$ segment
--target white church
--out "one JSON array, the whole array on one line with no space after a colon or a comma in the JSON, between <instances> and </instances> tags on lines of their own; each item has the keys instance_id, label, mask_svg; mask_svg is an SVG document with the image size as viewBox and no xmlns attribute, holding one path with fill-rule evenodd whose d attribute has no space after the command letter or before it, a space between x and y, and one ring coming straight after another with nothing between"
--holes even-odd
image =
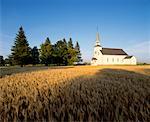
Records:
<instances>
[{"instance_id":1,"label":"white church","mask_svg":"<svg viewBox=\"0 0 150 122\"><path fill-rule=\"evenodd\" d=\"M94 51L93 58L92 57L91 65L136 65L136 58L133 56L129 56L123 49L113 48L105 48L101 46L100 42L99 33L97 33L96 38L96 42L94 47Z\"/></svg>"}]
</instances>

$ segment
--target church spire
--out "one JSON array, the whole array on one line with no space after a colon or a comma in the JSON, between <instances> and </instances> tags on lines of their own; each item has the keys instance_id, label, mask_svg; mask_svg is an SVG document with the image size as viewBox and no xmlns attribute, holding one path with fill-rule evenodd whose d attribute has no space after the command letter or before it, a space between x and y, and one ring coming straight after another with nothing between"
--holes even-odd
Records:
<instances>
[{"instance_id":1,"label":"church spire","mask_svg":"<svg viewBox=\"0 0 150 122\"><path fill-rule=\"evenodd\" d=\"M95 46L101 46L100 43L100 37L98 31L98 26L97 28L96 41Z\"/></svg>"}]
</instances>

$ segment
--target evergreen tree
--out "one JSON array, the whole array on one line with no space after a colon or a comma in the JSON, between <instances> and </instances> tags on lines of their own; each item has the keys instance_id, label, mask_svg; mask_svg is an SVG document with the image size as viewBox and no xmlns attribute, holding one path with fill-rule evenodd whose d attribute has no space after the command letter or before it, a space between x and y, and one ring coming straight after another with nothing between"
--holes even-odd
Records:
<instances>
[{"instance_id":1,"label":"evergreen tree","mask_svg":"<svg viewBox=\"0 0 150 122\"><path fill-rule=\"evenodd\" d=\"M38 64L39 64L39 52L37 47L35 45L31 51L32 57L32 63L33 65Z\"/></svg>"},{"instance_id":2,"label":"evergreen tree","mask_svg":"<svg viewBox=\"0 0 150 122\"><path fill-rule=\"evenodd\" d=\"M72 39L71 37L68 42L68 60L67 58L68 62L68 65L73 65L73 63L77 60L76 56L77 58L77 53L73 46Z\"/></svg>"},{"instance_id":3,"label":"evergreen tree","mask_svg":"<svg viewBox=\"0 0 150 122\"><path fill-rule=\"evenodd\" d=\"M66 39L64 37L63 42L63 47L62 45L63 55L62 53L63 57L63 63L64 65L68 65L68 59L67 61L68 57L68 51Z\"/></svg>"},{"instance_id":4,"label":"evergreen tree","mask_svg":"<svg viewBox=\"0 0 150 122\"><path fill-rule=\"evenodd\" d=\"M5 58L4 63L5 61L5 65L10 65L9 59L7 58Z\"/></svg>"},{"instance_id":5,"label":"evergreen tree","mask_svg":"<svg viewBox=\"0 0 150 122\"><path fill-rule=\"evenodd\" d=\"M72 38L70 38L68 42L68 48L74 49L73 48Z\"/></svg>"},{"instance_id":6,"label":"evergreen tree","mask_svg":"<svg viewBox=\"0 0 150 122\"><path fill-rule=\"evenodd\" d=\"M77 63L82 62L81 52L80 51L80 47L78 42L76 42L75 49L77 53L76 60Z\"/></svg>"},{"instance_id":7,"label":"evergreen tree","mask_svg":"<svg viewBox=\"0 0 150 122\"><path fill-rule=\"evenodd\" d=\"M0 56L0 66L4 66L5 63L4 62L3 56Z\"/></svg>"},{"instance_id":8,"label":"evergreen tree","mask_svg":"<svg viewBox=\"0 0 150 122\"><path fill-rule=\"evenodd\" d=\"M67 42L65 38L63 38L63 45L66 49L67 47Z\"/></svg>"},{"instance_id":9,"label":"evergreen tree","mask_svg":"<svg viewBox=\"0 0 150 122\"><path fill-rule=\"evenodd\" d=\"M47 67L49 63L50 65L52 62L53 52L53 48L51 43L49 39L50 38L47 38L44 44L41 45L41 51L40 49L41 52L40 53L41 57L40 55L41 62L45 64Z\"/></svg>"},{"instance_id":10,"label":"evergreen tree","mask_svg":"<svg viewBox=\"0 0 150 122\"><path fill-rule=\"evenodd\" d=\"M76 42L75 49L77 52L80 52L80 47L78 42Z\"/></svg>"},{"instance_id":11,"label":"evergreen tree","mask_svg":"<svg viewBox=\"0 0 150 122\"><path fill-rule=\"evenodd\" d=\"M57 42L55 45L55 58L57 65L67 65L68 64L67 57L68 59L68 54L67 43L65 39L64 38L62 42L62 40L58 41Z\"/></svg>"},{"instance_id":12,"label":"evergreen tree","mask_svg":"<svg viewBox=\"0 0 150 122\"><path fill-rule=\"evenodd\" d=\"M14 64L14 62L11 54L10 56L9 54L8 58L5 59L5 63L10 65L11 66L15 65Z\"/></svg>"},{"instance_id":13,"label":"evergreen tree","mask_svg":"<svg viewBox=\"0 0 150 122\"><path fill-rule=\"evenodd\" d=\"M61 41L57 41L54 47L54 52L55 62L58 66L59 65L63 63L62 54L61 47L62 49L62 41L60 40Z\"/></svg>"},{"instance_id":14,"label":"evergreen tree","mask_svg":"<svg viewBox=\"0 0 150 122\"><path fill-rule=\"evenodd\" d=\"M20 27L17 35L15 39L14 46L12 46L11 52L12 50L11 56L13 60L13 63L19 65L23 66L24 65L31 63L29 62L31 57L31 51L27 40L23 29L24 28Z\"/></svg>"},{"instance_id":15,"label":"evergreen tree","mask_svg":"<svg viewBox=\"0 0 150 122\"><path fill-rule=\"evenodd\" d=\"M58 65L59 59L58 58L58 54L57 45L55 44L53 45L52 46L53 50L53 54L52 57L53 55L52 62L52 63Z\"/></svg>"}]
</instances>

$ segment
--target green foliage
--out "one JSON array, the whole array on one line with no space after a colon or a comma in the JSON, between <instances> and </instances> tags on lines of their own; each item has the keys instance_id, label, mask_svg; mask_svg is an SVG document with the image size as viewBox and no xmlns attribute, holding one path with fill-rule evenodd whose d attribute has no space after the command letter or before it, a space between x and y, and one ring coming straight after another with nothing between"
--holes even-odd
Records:
<instances>
[{"instance_id":1,"label":"green foliage","mask_svg":"<svg viewBox=\"0 0 150 122\"><path fill-rule=\"evenodd\" d=\"M78 42L76 42L75 49L77 52L80 52L80 47Z\"/></svg>"},{"instance_id":2,"label":"green foliage","mask_svg":"<svg viewBox=\"0 0 150 122\"><path fill-rule=\"evenodd\" d=\"M62 40L58 41L55 45L55 50L54 48L55 52L55 63L58 65L63 65L61 64L66 65L69 63L67 62L68 54L67 43L65 39L64 38L62 42Z\"/></svg>"},{"instance_id":3,"label":"green foliage","mask_svg":"<svg viewBox=\"0 0 150 122\"><path fill-rule=\"evenodd\" d=\"M3 56L0 56L0 66L4 66L5 62L4 61Z\"/></svg>"},{"instance_id":4,"label":"green foliage","mask_svg":"<svg viewBox=\"0 0 150 122\"><path fill-rule=\"evenodd\" d=\"M9 65L10 63L9 64L9 59L7 58L5 58L4 63L5 61L5 65Z\"/></svg>"},{"instance_id":5,"label":"green foliage","mask_svg":"<svg viewBox=\"0 0 150 122\"><path fill-rule=\"evenodd\" d=\"M4 61L5 63L5 65L9 66L13 66L14 64L13 63L13 59L11 55L9 55L7 59L6 57Z\"/></svg>"},{"instance_id":6,"label":"green foliage","mask_svg":"<svg viewBox=\"0 0 150 122\"><path fill-rule=\"evenodd\" d=\"M74 49L72 38L69 38L68 44L65 38L62 40L57 41L56 44L52 45L48 37L46 39L44 43L42 44L41 45L39 50L35 45L32 49L31 49L26 38L24 31L22 27L20 27L14 43L11 50L12 51L7 60L6 59L7 64L14 65L19 65L23 66L24 65L31 64L35 65L41 63L41 64L45 64L46 66L51 65L73 65L75 61L76 62L80 62L81 61L81 57L80 48L78 42L77 43Z\"/></svg>"},{"instance_id":7,"label":"green foliage","mask_svg":"<svg viewBox=\"0 0 150 122\"><path fill-rule=\"evenodd\" d=\"M40 51L41 57L40 55L41 63L44 63L47 67L49 63L50 64L52 60L50 59L52 59L53 51L52 45L48 37L45 42L45 44L44 42L41 46L41 51L40 49L41 53Z\"/></svg>"},{"instance_id":8,"label":"green foliage","mask_svg":"<svg viewBox=\"0 0 150 122\"><path fill-rule=\"evenodd\" d=\"M41 45L40 54L41 63L45 63L43 64L47 65L51 64L56 65L73 65L74 62L77 61L79 56L77 56L79 51L81 50L77 51L73 46L72 39L70 38L68 42L68 44L65 38L62 40L57 41L56 44L52 45L51 44L49 38L47 38L44 44ZM79 47L79 43L78 45L78 49L80 49Z\"/></svg>"},{"instance_id":9,"label":"green foliage","mask_svg":"<svg viewBox=\"0 0 150 122\"><path fill-rule=\"evenodd\" d=\"M77 53L76 60L77 64L79 62L82 62L81 52L80 51L80 47L78 42L76 42L75 49Z\"/></svg>"},{"instance_id":10,"label":"green foliage","mask_svg":"<svg viewBox=\"0 0 150 122\"><path fill-rule=\"evenodd\" d=\"M13 63L17 65L21 65L22 66L30 63L31 54L31 50L29 46L28 42L25 35L24 31L22 27L20 27L14 43L14 47L13 45L11 51L12 51L11 56L13 60Z\"/></svg>"},{"instance_id":11,"label":"green foliage","mask_svg":"<svg viewBox=\"0 0 150 122\"><path fill-rule=\"evenodd\" d=\"M68 48L74 49L73 48L72 38L70 38L68 42Z\"/></svg>"},{"instance_id":12,"label":"green foliage","mask_svg":"<svg viewBox=\"0 0 150 122\"><path fill-rule=\"evenodd\" d=\"M77 52L73 46L72 39L71 37L68 42L68 65L73 65L74 62L77 61Z\"/></svg>"},{"instance_id":13,"label":"green foliage","mask_svg":"<svg viewBox=\"0 0 150 122\"><path fill-rule=\"evenodd\" d=\"M68 55L69 53L68 58L68 65L73 65L73 64L77 59L77 53L75 49L69 48L68 51Z\"/></svg>"},{"instance_id":14,"label":"green foliage","mask_svg":"<svg viewBox=\"0 0 150 122\"><path fill-rule=\"evenodd\" d=\"M39 64L39 52L37 47L35 45L31 51L32 57L32 63L33 65L38 64Z\"/></svg>"}]
</instances>

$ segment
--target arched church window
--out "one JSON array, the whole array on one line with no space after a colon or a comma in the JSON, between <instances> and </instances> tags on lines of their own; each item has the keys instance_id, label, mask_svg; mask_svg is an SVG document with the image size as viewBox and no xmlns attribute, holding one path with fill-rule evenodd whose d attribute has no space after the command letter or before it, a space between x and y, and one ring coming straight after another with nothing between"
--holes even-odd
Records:
<instances>
[{"instance_id":1,"label":"arched church window","mask_svg":"<svg viewBox=\"0 0 150 122\"><path fill-rule=\"evenodd\" d=\"M109 58L107 58L107 63L109 60Z\"/></svg>"}]
</instances>

